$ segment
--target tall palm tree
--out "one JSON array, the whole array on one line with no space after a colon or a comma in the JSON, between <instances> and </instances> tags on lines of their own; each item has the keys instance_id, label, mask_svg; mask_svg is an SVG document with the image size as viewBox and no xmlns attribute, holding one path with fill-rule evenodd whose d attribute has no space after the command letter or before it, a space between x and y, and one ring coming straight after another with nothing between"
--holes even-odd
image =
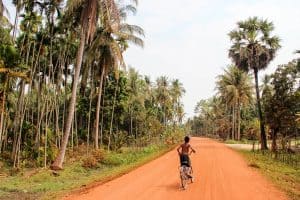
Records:
<instances>
[{"instance_id":1,"label":"tall palm tree","mask_svg":"<svg viewBox=\"0 0 300 200\"><path fill-rule=\"evenodd\" d=\"M182 117L182 105L180 101L180 99L185 92L185 90L182 83L180 83L178 79L175 79L171 84L171 91L173 107L174 107L173 110L174 116L173 114L174 126L176 122L177 121L178 122L182 120L178 120ZM175 119L176 117L178 119L176 120Z\"/></svg>"},{"instance_id":2,"label":"tall palm tree","mask_svg":"<svg viewBox=\"0 0 300 200\"><path fill-rule=\"evenodd\" d=\"M268 22L267 20L259 19L255 16L244 21L239 21L237 24L237 28L231 31L229 34L230 39L233 43L229 51L229 57L231 57L236 66L246 71L253 70L255 79L255 83L257 103L258 113L260 121L261 143L261 149L267 149L267 145L266 136L264 125L264 121L262 113L259 87L258 80L258 71L267 68L268 64L273 60L275 56L277 51L280 47L280 39L276 36L271 36L271 32L274 30L274 26L272 22Z\"/></svg>"},{"instance_id":3,"label":"tall palm tree","mask_svg":"<svg viewBox=\"0 0 300 200\"><path fill-rule=\"evenodd\" d=\"M73 16L77 14L80 9L80 43L77 52L75 68L75 72L73 80L72 92L68 110L68 114L66 120L63 139L61 147L59 152L54 162L51 166L52 169L57 170L62 169L65 154L70 133L71 127L73 120L76 102L77 87L79 80L80 73L84 51L85 43L90 42L94 35L96 28L100 12L105 12L108 10L112 11L110 17L115 20L115 24L119 24L119 19L117 6L113 0L68 0L67 5L66 16Z\"/></svg>"},{"instance_id":4,"label":"tall palm tree","mask_svg":"<svg viewBox=\"0 0 300 200\"><path fill-rule=\"evenodd\" d=\"M3 88L0 87L0 153L1 151L1 147L3 128L4 119L4 115L6 108L6 103L7 93L9 82L9 80L14 78L18 78L25 81L29 82L29 80L28 75L24 72L15 71L9 68L5 68L3 63L1 59L0 60L0 75L4 75L4 77Z\"/></svg>"},{"instance_id":5,"label":"tall palm tree","mask_svg":"<svg viewBox=\"0 0 300 200\"><path fill-rule=\"evenodd\" d=\"M168 78L165 76L160 76L156 81L157 86L156 93L156 98L162 113L162 121L165 127L166 127L167 123L167 117L169 108L170 100L171 100L170 97L169 85Z\"/></svg>"},{"instance_id":6,"label":"tall palm tree","mask_svg":"<svg viewBox=\"0 0 300 200\"><path fill-rule=\"evenodd\" d=\"M102 16L103 23L102 21L103 26L100 29L92 44L90 54L88 55L98 55L97 59L101 70L101 74L99 84L98 97L96 109L96 114L94 126L94 130L95 148L98 149L99 147L98 143L99 131L99 124L100 110L102 91L103 83L103 79L110 70L115 71L117 75L119 65L125 66L122 53L127 49L128 43L132 43L141 47L145 46L144 45L143 40L138 36L144 36L144 30L138 26L126 24L127 23L120 23L118 29L112 29L114 21L109 21L109 17L110 13L104 13L109 16ZM121 16L120 20L123 20L126 15L126 7L122 6L123 7L118 8ZM134 8L134 6L131 7Z\"/></svg>"},{"instance_id":7,"label":"tall palm tree","mask_svg":"<svg viewBox=\"0 0 300 200\"><path fill-rule=\"evenodd\" d=\"M247 105L251 102L252 98L252 94L253 88L250 77L249 78L248 74L239 69L234 66L230 66L227 71L226 69L223 74L218 77L217 87L220 97L224 100L226 105L231 105L233 113L232 114L233 118L232 125L233 125L232 130L232 138L240 140L240 123L241 121L240 117L241 107ZM235 127L235 118L237 118L238 123L237 127ZM235 133L236 128L237 128L237 136Z\"/></svg>"}]
</instances>

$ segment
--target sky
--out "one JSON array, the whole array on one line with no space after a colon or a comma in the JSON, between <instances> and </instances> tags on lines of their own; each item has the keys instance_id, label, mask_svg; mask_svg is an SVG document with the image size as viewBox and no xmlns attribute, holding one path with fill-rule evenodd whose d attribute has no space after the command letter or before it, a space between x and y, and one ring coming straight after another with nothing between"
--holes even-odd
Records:
<instances>
[{"instance_id":1,"label":"sky","mask_svg":"<svg viewBox=\"0 0 300 200\"><path fill-rule=\"evenodd\" d=\"M227 65L231 64L231 60L228 57L228 50L231 44L227 34L236 27L236 22L252 16L256 16L273 21L275 27L274 34L278 35L281 39L282 48L278 52L277 57L261 75L273 72L278 64L284 64L297 57L294 53L295 49L300 49L300 0L189 0L140 0L137 14L129 19L129 23L137 24L144 28L146 33L144 49L132 47L125 53L126 61L141 73L151 75L153 82L157 76L166 75L171 79L178 78L183 84L186 90L183 100L187 117L193 116L196 103L201 99L205 99L210 97L216 93L215 88L215 81L217 76L223 72Z\"/></svg>"},{"instance_id":2,"label":"sky","mask_svg":"<svg viewBox=\"0 0 300 200\"><path fill-rule=\"evenodd\" d=\"M185 107L186 117L191 117L194 113L194 107L199 100L208 98L215 94L215 81L217 76L223 72L227 65L231 64L231 60L228 57L228 50L231 44L227 34L236 27L236 22L250 17L255 16L273 21L275 28L274 33L280 37L282 46L273 62L269 65L268 69L261 73L261 77L267 73L271 73L275 70L277 65L286 63L297 57L294 53L295 50L300 49L300 1L298 0L139 0L138 11L136 15L129 17L128 23L141 26L145 31L146 35L144 39L146 45L143 49L132 45L125 53L125 59L127 66L131 66L137 69L142 75L150 75L153 82L158 77L163 75L169 77L170 80L178 78L186 90L183 101ZM4 4L9 8L12 17L14 15L14 10L10 4L11 0L4 0Z\"/></svg>"}]
</instances>

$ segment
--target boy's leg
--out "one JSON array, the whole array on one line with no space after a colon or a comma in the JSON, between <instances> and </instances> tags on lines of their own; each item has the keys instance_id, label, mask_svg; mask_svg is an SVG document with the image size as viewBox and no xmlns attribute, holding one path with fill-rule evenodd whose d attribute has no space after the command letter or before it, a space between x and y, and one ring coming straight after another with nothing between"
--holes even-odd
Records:
<instances>
[{"instance_id":1,"label":"boy's leg","mask_svg":"<svg viewBox=\"0 0 300 200\"><path fill-rule=\"evenodd\" d=\"M193 178L192 175L192 169L190 157L188 155L188 164L190 169L189 170L189 176L188 174L189 178L193 179L191 178Z\"/></svg>"}]
</instances>

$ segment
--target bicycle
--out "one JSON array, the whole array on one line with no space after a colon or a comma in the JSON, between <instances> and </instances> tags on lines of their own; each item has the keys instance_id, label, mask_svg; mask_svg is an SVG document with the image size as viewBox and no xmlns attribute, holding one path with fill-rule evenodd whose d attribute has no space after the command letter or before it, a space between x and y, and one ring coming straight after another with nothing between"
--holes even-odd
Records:
<instances>
[{"instance_id":1,"label":"bicycle","mask_svg":"<svg viewBox=\"0 0 300 200\"><path fill-rule=\"evenodd\" d=\"M180 173L181 185L184 190L187 188L188 182L189 180L191 184L192 183L194 182L193 174L193 170L188 161L189 160L181 160L181 166L179 168ZM181 154L180 156L182 156Z\"/></svg>"}]
</instances>

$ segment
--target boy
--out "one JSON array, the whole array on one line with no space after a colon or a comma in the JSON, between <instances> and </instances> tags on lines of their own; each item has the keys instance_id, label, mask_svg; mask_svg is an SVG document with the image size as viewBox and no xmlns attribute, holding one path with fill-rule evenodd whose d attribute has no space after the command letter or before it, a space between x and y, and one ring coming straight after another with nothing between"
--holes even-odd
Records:
<instances>
[{"instance_id":1,"label":"boy","mask_svg":"<svg viewBox=\"0 0 300 200\"><path fill-rule=\"evenodd\" d=\"M180 157L180 163L181 165L185 165L189 167L191 167L191 162L189 156L190 153L196 153L196 152L191 146L189 143L190 139L188 136L185 136L184 141L184 143L180 145L177 149L177 151ZM181 153L180 151L181 148ZM191 152L190 151L191 148Z\"/></svg>"}]
</instances>

